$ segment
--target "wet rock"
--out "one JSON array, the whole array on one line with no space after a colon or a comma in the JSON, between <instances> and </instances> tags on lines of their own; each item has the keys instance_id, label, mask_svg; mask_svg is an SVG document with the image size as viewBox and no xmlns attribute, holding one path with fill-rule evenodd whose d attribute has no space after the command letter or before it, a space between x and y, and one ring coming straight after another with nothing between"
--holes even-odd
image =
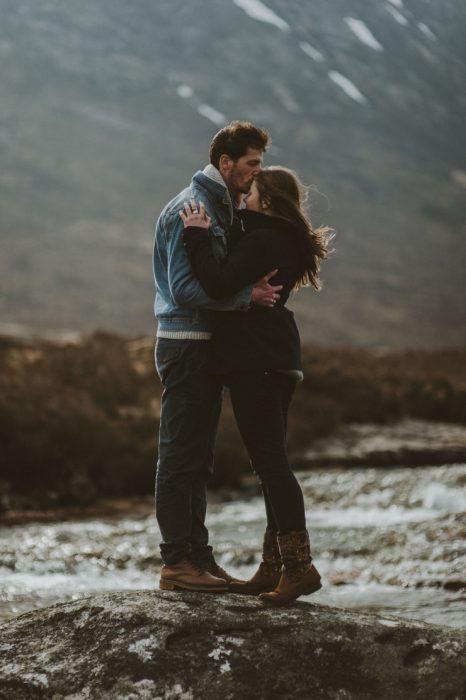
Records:
<instances>
[{"instance_id":1,"label":"wet rock","mask_svg":"<svg viewBox=\"0 0 466 700\"><path fill-rule=\"evenodd\" d=\"M206 700L222 698L242 699L305 698L410 698L464 698L466 673L466 632L405 620L351 612L303 602L278 610L266 608L258 600L234 595L216 596L155 591L104 594L35 611L17 618L0 627L0 698L10 700L90 700L96 698L103 700Z\"/></svg>"},{"instance_id":2,"label":"wet rock","mask_svg":"<svg viewBox=\"0 0 466 700\"><path fill-rule=\"evenodd\" d=\"M439 422L428 422L420 420L407 419L386 425L366 424L352 424L341 428L333 435L314 443L312 448L306 451L304 457L298 457L293 461L300 466L335 464L350 466L365 465L386 467L400 465L420 466L461 462L466 461L466 426Z\"/></svg>"}]
</instances>

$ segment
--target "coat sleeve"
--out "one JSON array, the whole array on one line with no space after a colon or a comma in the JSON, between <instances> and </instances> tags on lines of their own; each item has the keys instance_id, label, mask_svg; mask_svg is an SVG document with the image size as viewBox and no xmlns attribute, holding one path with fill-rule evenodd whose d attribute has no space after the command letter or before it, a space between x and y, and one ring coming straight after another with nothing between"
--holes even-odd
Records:
<instances>
[{"instance_id":1,"label":"coat sleeve","mask_svg":"<svg viewBox=\"0 0 466 700\"><path fill-rule=\"evenodd\" d=\"M249 306L251 299L252 285L243 285L237 288L235 293L222 296L222 300L218 301L219 297L210 297L193 273L183 242L183 222L176 211L171 217L169 229L171 234L165 236L164 244L167 261L167 270L169 290L173 301L178 305L190 308L201 308L215 310L246 310Z\"/></svg>"},{"instance_id":2,"label":"coat sleeve","mask_svg":"<svg viewBox=\"0 0 466 700\"><path fill-rule=\"evenodd\" d=\"M232 249L227 258L218 262L212 252L208 236L205 229L193 227L187 227L184 232L184 240L193 271L207 295L214 299L221 299L233 295L246 286L253 284L266 274L279 266L275 248L273 238L267 230L263 229L257 230L245 235Z\"/></svg>"}]
</instances>

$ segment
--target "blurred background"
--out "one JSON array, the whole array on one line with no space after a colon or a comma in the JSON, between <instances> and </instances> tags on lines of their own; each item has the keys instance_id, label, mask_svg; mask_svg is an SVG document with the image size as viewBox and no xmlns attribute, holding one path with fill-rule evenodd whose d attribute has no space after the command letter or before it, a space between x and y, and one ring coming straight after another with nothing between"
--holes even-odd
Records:
<instances>
[{"instance_id":1,"label":"blurred background","mask_svg":"<svg viewBox=\"0 0 466 700\"><path fill-rule=\"evenodd\" d=\"M160 566L152 498L161 389L152 364L154 339L152 251L154 223L163 206L206 162L213 133L233 119L248 119L269 130L274 142L264 161L294 168L309 186L313 222L336 228L335 254L323 268L324 287L320 295L307 288L292 300L304 343L305 382L298 389L290 418L290 453L304 489L313 543L327 582L320 599L326 603L387 610L451 625L463 624L466 521L466 129L466 6L463 0L313 0L80 0L0 0L0 240L0 618L97 589L153 586ZM263 525L262 505L226 397L219 435L209 521L221 562L240 576L255 569Z\"/></svg>"},{"instance_id":2,"label":"blurred background","mask_svg":"<svg viewBox=\"0 0 466 700\"><path fill-rule=\"evenodd\" d=\"M45 334L100 328L132 334L153 334L151 253L154 222L163 205L190 180L192 173L205 165L212 135L233 118L248 119L269 130L274 141L265 163L291 166L316 190L311 197L315 223L327 222L337 229L337 254L323 272L325 288L319 297L307 289L294 302L305 341L386 348L459 346L465 343L466 179L465 3L460 0L384 0L368 3L363 0L271 0L265 4L254 0L134 0L81 0L0 0L1 111L0 124L0 201L2 249L0 275L0 332Z\"/></svg>"}]
</instances>

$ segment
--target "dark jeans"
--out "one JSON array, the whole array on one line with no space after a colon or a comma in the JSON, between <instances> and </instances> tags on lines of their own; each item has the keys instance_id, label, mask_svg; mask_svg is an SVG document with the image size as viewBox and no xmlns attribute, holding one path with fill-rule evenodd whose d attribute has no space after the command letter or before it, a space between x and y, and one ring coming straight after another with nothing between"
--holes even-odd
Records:
<instances>
[{"instance_id":1,"label":"dark jeans","mask_svg":"<svg viewBox=\"0 0 466 700\"><path fill-rule=\"evenodd\" d=\"M287 422L287 413L296 384L296 379L277 372L256 372L231 373L223 377L224 383L229 387L232 404L239 430L248 452L252 467L259 477L264 497L268 526L280 534L286 534L291 531L305 529L305 514L302 490L289 465L286 444Z\"/></svg>"},{"instance_id":2,"label":"dark jeans","mask_svg":"<svg viewBox=\"0 0 466 700\"><path fill-rule=\"evenodd\" d=\"M210 340L176 340L159 338L156 347L156 365L163 387L160 422L159 447L156 481L156 515L162 537L161 550L162 558L165 564L175 564L191 552L193 560L200 563L208 561L212 556L212 549L208 543L208 533L205 523L207 502L206 485L213 468L214 446L222 399L222 384L208 372Z\"/></svg>"}]
</instances>

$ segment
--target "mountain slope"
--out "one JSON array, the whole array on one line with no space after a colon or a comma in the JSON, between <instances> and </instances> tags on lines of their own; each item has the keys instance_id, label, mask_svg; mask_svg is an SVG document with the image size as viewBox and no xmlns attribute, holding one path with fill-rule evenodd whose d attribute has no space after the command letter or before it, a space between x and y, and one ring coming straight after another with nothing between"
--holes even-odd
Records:
<instances>
[{"instance_id":1,"label":"mountain slope","mask_svg":"<svg viewBox=\"0 0 466 700\"><path fill-rule=\"evenodd\" d=\"M337 229L336 254L323 269L324 289L320 295L305 289L293 302L305 340L390 347L459 345L465 343L466 171L465 101L466 53L463 40L466 10L461 0L444 0L441 6L421 0L372 3L318 0L271 0L265 5L255 0L156 1L84 0L77 5L68 0L0 0L0 54L2 61L0 136L0 195L2 252L0 266L0 330L45 332L102 327L138 334L153 328L151 254L154 219L162 207L206 161L209 140L218 128L232 118L248 118L271 130L274 144L265 162L290 165L318 189L311 196L315 222L327 221Z\"/></svg>"}]
</instances>

